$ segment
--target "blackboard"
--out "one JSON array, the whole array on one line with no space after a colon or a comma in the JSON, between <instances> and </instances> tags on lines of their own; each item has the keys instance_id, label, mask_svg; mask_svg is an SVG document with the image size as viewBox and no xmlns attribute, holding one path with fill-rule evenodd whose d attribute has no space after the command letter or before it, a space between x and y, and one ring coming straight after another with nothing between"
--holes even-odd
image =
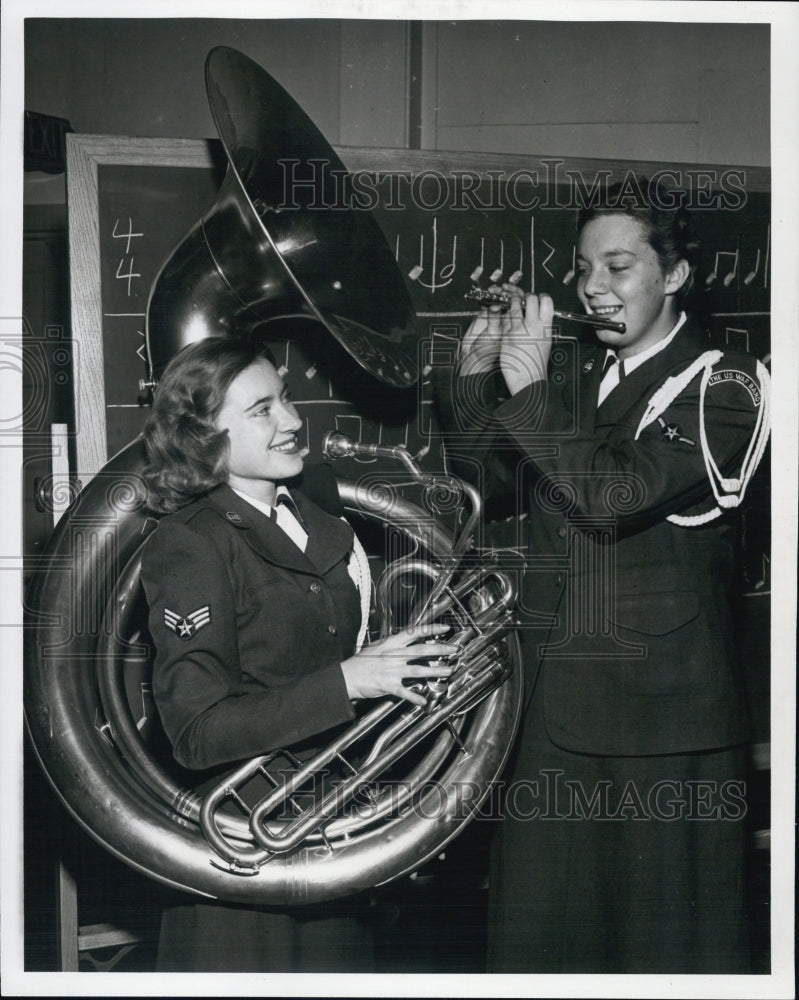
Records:
<instances>
[{"instance_id":1,"label":"blackboard","mask_svg":"<svg viewBox=\"0 0 799 1000\"><path fill-rule=\"evenodd\" d=\"M451 349L476 311L464 296L475 280L484 287L500 269L504 280L519 270L522 288L552 294L559 309L579 312L573 263L576 212L572 204L577 178L587 191L598 177L610 183L666 170L694 194L697 226L704 245L696 305L712 346L748 350L770 361L770 195L768 170L474 154L466 155L400 150L340 149L339 156L358 179L358 195L366 204L379 195L372 209L404 275L426 344ZM166 255L213 202L227 164L216 142L71 135L67 137L68 207L76 401L75 430L78 478L84 483L138 434L149 410L137 384L144 375L144 320L150 287ZM320 327L310 325L301 335L271 342L277 363L284 366L302 417L311 458L318 458L323 433L336 429L367 443L405 444L426 471L446 470L446 457L434 425L432 392L426 376L412 390L392 390L363 373ZM745 542L741 571L744 592L742 653L759 740L768 738L768 689L760 666L768 657L768 597L770 590L769 462L766 458L749 489L743 511ZM382 484L404 486L408 476L363 459L344 459L336 468L345 478L373 477ZM477 547L520 552L521 524L500 522L487 528ZM585 328L572 326L567 335L592 336Z\"/></svg>"},{"instance_id":2,"label":"blackboard","mask_svg":"<svg viewBox=\"0 0 799 1000\"><path fill-rule=\"evenodd\" d=\"M516 272L522 287L552 294L559 309L578 311L574 270L575 204L589 196L592 186L666 172L689 193L704 247L698 304L712 341L769 357L770 194L768 170L479 154L461 155L402 150L340 149L339 154L356 180L340 186L341 203L372 209L405 277L423 336L456 339L476 310L463 296L475 282L484 285L501 272L504 281ZM227 164L218 142L73 135L67 136L70 255L77 384L76 417L78 476L85 481L138 433L148 410L137 383L144 375L144 321L150 288L166 255L213 202ZM332 384L330 375L348 367L311 332L300 343L279 341L272 346L289 371L293 391L308 417L308 445L314 449L325 430L338 428L372 442L405 445L439 467L442 463L424 384L409 392L388 389L373 380L347 376L343 385ZM284 198L291 200L291 185L315 179L305 169L288 165ZM571 327L569 334L583 335L583 328Z\"/></svg>"}]
</instances>

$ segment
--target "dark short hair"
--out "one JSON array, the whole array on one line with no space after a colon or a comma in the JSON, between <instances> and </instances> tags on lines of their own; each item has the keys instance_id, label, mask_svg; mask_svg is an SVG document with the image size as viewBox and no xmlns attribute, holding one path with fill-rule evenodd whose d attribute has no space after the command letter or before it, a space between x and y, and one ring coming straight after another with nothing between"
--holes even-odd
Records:
<instances>
[{"instance_id":1,"label":"dark short hair","mask_svg":"<svg viewBox=\"0 0 799 1000\"><path fill-rule=\"evenodd\" d=\"M689 267L688 277L677 293L677 301L683 305L693 289L697 270L701 260L702 244L695 231L691 212L682 205L672 192L658 184L650 184L646 178L639 178L632 188L629 183L610 185L603 196L579 210L577 222L578 235L587 223L603 215L614 214L626 215L636 220L641 225L645 238L657 255L662 272L665 276L684 258Z\"/></svg>"},{"instance_id":2,"label":"dark short hair","mask_svg":"<svg viewBox=\"0 0 799 1000\"><path fill-rule=\"evenodd\" d=\"M154 511L165 513L176 511L227 480L229 447L227 431L218 431L215 424L230 385L239 374L261 357L275 364L269 350L262 343L221 337L210 337L183 348L168 364L155 391L151 413L142 432L148 460L143 472L148 494L148 506Z\"/></svg>"}]
</instances>

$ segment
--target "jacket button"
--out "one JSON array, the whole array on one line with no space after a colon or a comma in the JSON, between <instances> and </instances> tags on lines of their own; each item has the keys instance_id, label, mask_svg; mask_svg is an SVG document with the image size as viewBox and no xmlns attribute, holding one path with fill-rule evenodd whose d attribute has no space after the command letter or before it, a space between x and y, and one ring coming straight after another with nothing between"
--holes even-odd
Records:
<instances>
[{"instance_id":1,"label":"jacket button","mask_svg":"<svg viewBox=\"0 0 799 1000\"><path fill-rule=\"evenodd\" d=\"M322 588L319 582L313 581L309 587L309 591L314 594L319 594Z\"/></svg>"},{"instance_id":2,"label":"jacket button","mask_svg":"<svg viewBox=\"0 0 799 1000\"><path fill-rule=\"evenodd\" d=\"M328 632L332 635L336 635L337 634L337 630L335 625L331 624L327 627Z\"/></svg>"}]
</instances>

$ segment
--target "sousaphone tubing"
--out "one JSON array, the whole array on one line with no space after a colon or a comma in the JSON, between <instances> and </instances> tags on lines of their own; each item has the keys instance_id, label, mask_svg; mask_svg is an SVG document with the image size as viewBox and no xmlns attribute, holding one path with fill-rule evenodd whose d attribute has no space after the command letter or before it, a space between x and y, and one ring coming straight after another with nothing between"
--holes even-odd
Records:
<instances>
[{"instance_id":1,"label":"sousaphone tubing","mask_svg":"<svg viewBox=\"0 0 799 1000\"><path fill-rule=\"evenodd\" d=\"M470 545L480 517L479 495L450 476L422 471L404 449L357 444L335 434L325 441L330 460L361 451L401 462L403 478L414 480L426 501L411 501L389 486L368 489L340 479L339 492L346 515L371 552L389 564L377 583L375 601L381 635L402 624L397 609L409 605L405 621L442 620L461 638L461 665L453 680L431 691L426 711L387 701L374 705L375 729L367 705L356 724L358 771L337 801L299 817L289 796L277 808L291 820L276 819L266 805L242 816L229 798L235 777L224 777L215 800L173 762L149 686L153 652L140 573L141 549L158 522L145 506L143 444L139 438L114 457L82 490L61 520L33 573L27 599L25 715L32 746L51 784L74 819L113 855L157 881L200 895L249 903L284 905L335 898L395 879L434 857L475 816L505 761L516 727L521 699L520 648L513 626L515 579L477 558ZM375 221L365 212L331 207L327 200L341 197L330 175L345 168L301 109L258 65L232 49L218 48L207 57L206 82L211 107L229 162L219 197L165 262L153 286L147 316L148 382L156 383L168 360L184 345L209 336L268 337L274 322L298 317L321 324L372 376L402 389L417 380L417 334L404 281ZM450 501L455 497L470 511L461 532ZM286 189L286 176L318 181ZM349 756L349 744L337 742L327 750Z\"/></svg>"}]
</instances>

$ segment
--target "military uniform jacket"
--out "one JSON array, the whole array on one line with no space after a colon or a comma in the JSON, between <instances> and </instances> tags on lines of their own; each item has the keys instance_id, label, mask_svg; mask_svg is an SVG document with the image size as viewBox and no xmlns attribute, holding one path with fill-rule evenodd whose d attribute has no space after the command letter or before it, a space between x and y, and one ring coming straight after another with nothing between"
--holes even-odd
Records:
<instances>
[{"instance_id":1,"label":"military uniform jacket","mask_svg":"<svg viewBox=\"0 0 799 1000\"><path fill-rule=\"evenodd\" d=\"M459 453L464 476L480 461L483 489L494 494L503 489L523 501L528 558L521 603L526 644L528 689L539 683L549 739L566 750L603 755L641 755L695 751L732 745L746 739L746 718L739 691L728 588L733 577L737 535L735 520L726 515L692 528L669 522L669 514L697 515L715 506L700 439L701 376L694 378L661 415L635 436L650 399L669 377L679 375L709 348L697 328L688 323L667 347L636 368L596 407L605 347L564 342L553 347L549 378L501 402L490 417L477 418L489 400L491 381L484 376L437 379L441 414L454 458ZM704 431L716 463L724 475L736 475L752 437L760 401L753 357L726 353L714 367L702 401Z\"/></svg>"},{"instance_id":2,"label":"military uniform jacket","mask_svg":"<svg viewBox=\"0 0 799 1000\"><path fill-rule=\"evenodd\" d=\"M310 535L304 554L279 526L224 485L161 521L145 547L141 574L149 606L149 626L156 648L153 676L153 694L177 761L188 768L203 769L298 744L354 717L340 664L353 653L360 622L359 596L346 568L353 544L353 530L340 518L327 513L296 489L291 492Z\"/></svg>"}]
</instances>

